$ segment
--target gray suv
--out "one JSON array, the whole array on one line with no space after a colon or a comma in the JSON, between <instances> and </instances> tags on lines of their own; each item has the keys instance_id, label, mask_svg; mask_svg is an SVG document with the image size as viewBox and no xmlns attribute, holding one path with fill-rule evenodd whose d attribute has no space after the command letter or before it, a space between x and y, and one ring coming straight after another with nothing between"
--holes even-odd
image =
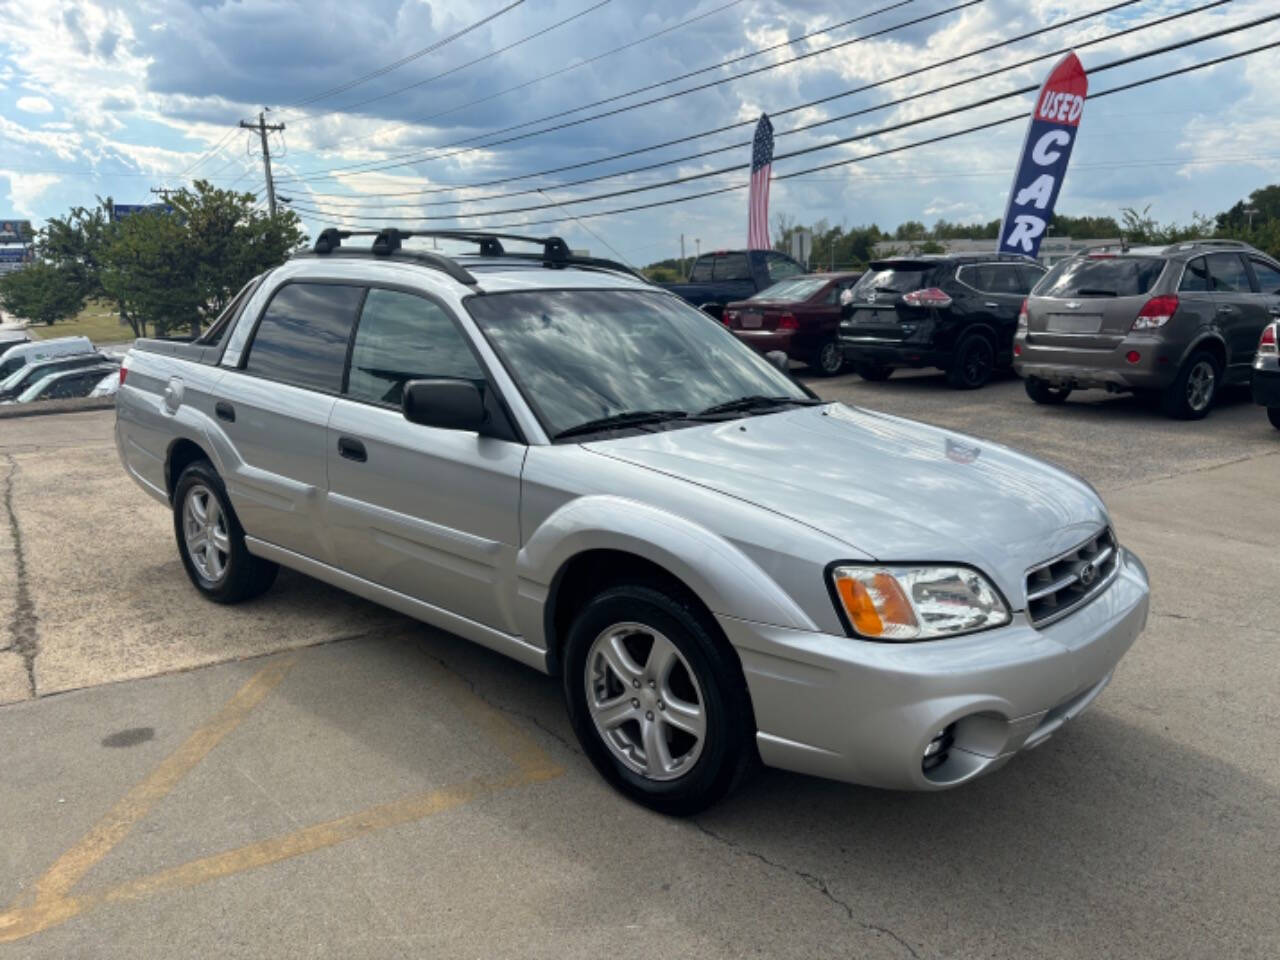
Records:
<instances>
[{"instance_id":1,"label":"gray suv","mask_svg":"<svg viewBox=\"0 0 1280 960\"><path fill-rule=\"evenodd\" d=\"M1094 388L1151 393L1159 398L1168 416L1196 420L1207 414L1222 384L1249 383L1250 367L1261 330L1280 314L1280 264L1247 244L1225 240L1200 240L1164 247L1098 248L1055 266L1035 287L1022 309L1014 346L1014 368L1025 380L1027 394L1039 404L1062 403L1074 389Z\"/></svg>"}]
</instances>

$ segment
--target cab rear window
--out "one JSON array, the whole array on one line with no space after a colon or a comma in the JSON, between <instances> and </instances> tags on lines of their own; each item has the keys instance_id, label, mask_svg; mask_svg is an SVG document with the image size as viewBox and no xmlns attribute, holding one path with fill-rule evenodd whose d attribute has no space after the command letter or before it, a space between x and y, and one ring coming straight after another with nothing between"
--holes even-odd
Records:
<instances>
[{"instance_id":1,"label":"cab rear window","mask_svg":"<svg viewBox=\"0 0 1280 960\"><path fill-rule=\"evenodd\" d=\"M1039 297L1080 298L1141 296L1149 292L1159 278L1166 262L1158 257L1086 257L1059 262L1036 286L1032 294Z\"/></svg>"}]
</instances>

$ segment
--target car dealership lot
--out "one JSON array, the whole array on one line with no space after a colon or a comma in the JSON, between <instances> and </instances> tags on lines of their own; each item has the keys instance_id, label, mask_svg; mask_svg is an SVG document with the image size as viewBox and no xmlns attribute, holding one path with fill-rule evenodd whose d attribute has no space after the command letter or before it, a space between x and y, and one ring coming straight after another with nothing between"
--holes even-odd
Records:
<instances>
[{"instance_id":1,"label":"car dealership lot","mask_svg":"<svg viewBox=\"0 0 1280 960\"><path fill-rule=\"evenodd\" d=\"M1036 452L1086 476L1108 499L1120 538L1147 562L1153 581L1153 619L1097 705L1045 745L988 778L941 795L897 795L768 771L695 822L668 820L626 803L600 782L573 743L554 680L286 570L269 594L241 608L200 602L180 569L168 514L134 488L115 459L109 411L5 421L0 427L0 585L0 677L0 943L22 956L599 956L1083 956L1273 956L1279 953L1280 752L1276 751L1275 528L1280 439L1259 408L1233 395L1203 423L1173 423L1132 398L1082 392L1062 408L1032 405L1014 378L962 395L947 389L940 374L900 374L880 385L849 376L809 383L822 394L916 417Z\"/></svg>"}]
</instances>

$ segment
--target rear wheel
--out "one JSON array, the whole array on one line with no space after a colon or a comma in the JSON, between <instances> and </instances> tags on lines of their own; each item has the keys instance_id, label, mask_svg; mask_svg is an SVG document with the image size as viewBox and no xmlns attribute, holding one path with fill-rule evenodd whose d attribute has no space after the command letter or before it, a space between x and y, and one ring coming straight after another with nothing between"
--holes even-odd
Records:
<instances>
[{"instance_id":1,"label":"rear wheel","mask_svg":"<svg viewBox=\"0 0 1280 960\"><path fill-rule=\"evenodd\" d=\"M1189 357L1173 381L1166 389L1162 397L1162 405L1165 413L1170 417L1187 420L1201 419L1207 415L1216 396L1220 380L1220 370L1216 357L1207 351L1197 351Z\"/></svg>"},{"instance_id":2,"label":"rear wheel","mask_svg":"<svg viewBox=\"0 0 1280 960\"><path fill-rule=\"evenodd\" d=\"M818 351L809 361L809 366L822 376L827 377L834 376L840 373L844 365L844 357L837 339L833 339L823 344Z\"/></svg>"},{"instance_id":3,"label":"rear wheel","mask_svg":"<svg viewBox=\"0 0 1280 960\"><path fill-rule=\"evenodd\" d=\"M961 338L955 349L951 362L947 370L947 380L949 385L956 389L975 389L987 384L993 374L996 356L994 346L988 337L980 333L970 333Z\"/></svg>"},{"instance_id":4,"label":"rear wheel","mask_svg":"<svg viewBox=\"0 0 1280 960\"><path fill-rule=\"evenodd\" d=\"M276 563L252 556L245 545L243 530L232 508L221 479L208 461L198 460L184 468L175 487L173 498L174 527L180 555L189 578L202 595L215 602L229 604L241 602L265 592L275 580L278 570Z\"/></svg>"},{"instance_id":5,"label":"rear wheel","mask_svg":"<svg viewBox=\"0 0 1280 960\"><path fill-rule=\"evenodd\" d=\"M1036 377L1028 377L1025 382L1025 389L1028 396L1038 404L1055 405L1065 402L1073 390L1069 387L1056 386L1047 381Z\"/></svg>"},{"instance_id":6,"label":"rear wheel","mask_svg":"<svg viewBox=\"0 0 1280 960\"><path fill-rule=\"evenodd\" d=\"M855 366L855 370L862 379L873 382L881 382L890 378L893 373L894 368L887 364L870 361L859 361Z\"/></svg>"},{"instance_id":7,"label":"rear wheel","mask_svg":"<svg viewBox=\"0 0 1280 960\"><path fill-rule=\"evenodd\" d=\"M736 785L754 756L751 740L754 731L745 681L732 651L685 599L642 585L622 585L608 589L590 601L576 617L565 646L563 685L571 724L588 758L607 781L634 801L666 814L691 815L717 802Z\"/></svg>"},{"instance_id":8,"label":"rear wheel","mask_svg":"<svg viewBox=\"0 0 1280 960\"><path fill-rule=\"evenodd\" d=\"M1269 407L1267 410L1267 415L1270 422L1276 429L1280 430L1280 407Z\"/></svg>"}]
</instances>

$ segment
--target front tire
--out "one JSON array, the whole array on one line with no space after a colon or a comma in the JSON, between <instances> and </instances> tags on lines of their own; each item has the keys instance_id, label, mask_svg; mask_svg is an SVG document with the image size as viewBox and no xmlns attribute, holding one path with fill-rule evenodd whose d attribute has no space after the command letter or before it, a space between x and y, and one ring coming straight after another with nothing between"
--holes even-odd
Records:
<instances>
[{"instance_id":1,"label":"front tire","mask_svg":"<svg viewBox=\"0 0 1280 960\"><path fill-rule=\"evenodd\" d=\"M894 369L891 365L869 361L861 361L855 364L855 370L862 379L871 382L881 382L886 381L892 376Z\"/></svg>"},{"instance_id":2,"label":"front tire","mask_svg":"<svg viewBox=\"0 0 1280 960\"><path fill-rule=\"evenodd\" d=\"M822 377L830 377L838 375L844 367L844 358L838 340L832 339L821 346L816 354L811 357L808 365Z\"/></svg>"},{"instance_id":3,"label":"front tire","mask_svg":"<svg viewBox=\"0 0 1280 960\"><path fill-rule=\"evenodd\" d=\"M1025 390L1029 398L1038 404L1051 405L1056 405L1064 403L1072 392L1070 387L1055 386L1049 382L1036 377L1028 377L1025 382Z\"/></svg>"},{"instance_id":4,"label":"front tire","mask_svg":"<svg viewBox=\"0 0 1280 960\"><path fill-rule=\"evenodd\" d=\"M1161 400L1164 411L1171 418L1185 420L1196 420L1204 418L1212 407L1221 378L1221 372L1217 361L1213 354L1202 350L1194 353L1189 357L1172 382L1165 390Z\"/></svg>"},{"instance_id":5,"label":"front tire","mask_svg":"<svg viewBox=\"0 0 1280 960\"><path fill-rule=\"evenodd\" d=\"M948 385L955 389L977 389L989 382L994 371L996 356L995 346L988 337L980 333L970 333L961 338L955 349L946 373Z\"/></svg>"},{"instance_id":6,"label":"front tire","mask_svg":"<svg viewBox=\"0 0 1280 960\"><path fill-rule=\"evenodd\" d=\"M234 512L220 477L208 461L198 460L184 468L175 487L172 501L175 534L183 566L196 589L209 600L224 604L238 603L259 595L269 589L278 574L278 565L250 554L244 542L244 532Z\"/></svg>"},{"instance_id":7,"label":"front tire","mask_svg":"<svg viewBox=\"0 0 1280 960\"><path fill-rule=\"evenodd\" d=\"M719 801L736 786L752 761L754 726L745 680L733 651L688 599L634 583L613 587L593 598L578 614L566 640L563 686L571 725L588 758L604 778L629 799L671 816L695 814Z\"/></svg>"}]
</instances>

